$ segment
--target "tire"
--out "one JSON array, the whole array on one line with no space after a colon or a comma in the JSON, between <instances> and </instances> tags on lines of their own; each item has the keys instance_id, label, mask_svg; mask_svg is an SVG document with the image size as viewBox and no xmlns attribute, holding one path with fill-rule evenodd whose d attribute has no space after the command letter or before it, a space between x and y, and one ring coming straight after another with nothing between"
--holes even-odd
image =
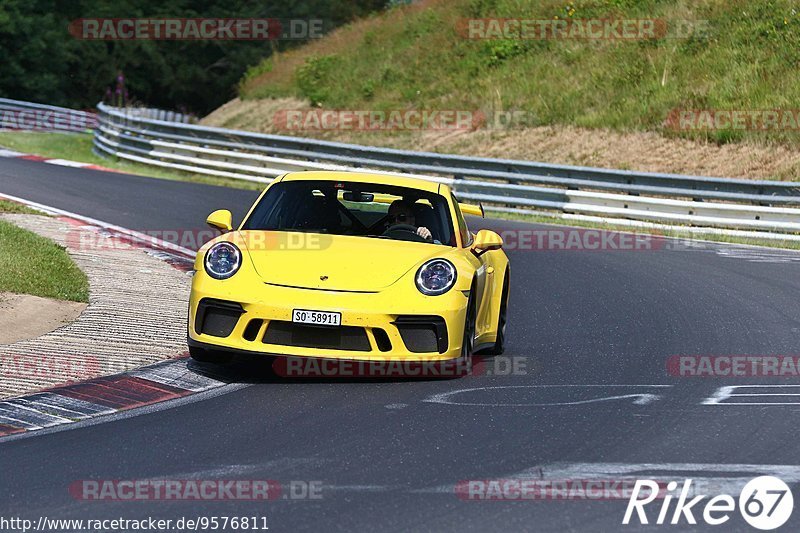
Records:
<instances>
[{"instance_id":1,"label":"tire","mask_svg":"<svg viewBox=\"0 0 800 533\"><path fill-rule=\"evenodd\" d=\"M233 356L227 353L189 346L189 354L193 360L204 363L223 364L229 363L232 360Z\"/></svg>"},{"instance_id":2,"label":"tire","mask_svg":"<svg viewBox=\"0 0 800 533\"><path fill-rule=\"evenodd\" d=\"M505 345L506 337L505 333L507 322L507 312L509 293L509 273L507 270L506 273L503 285L500 309L498 315L497 337L495 344L486 352L490 355L502 355L505 350Z\"/></svg>"},{"instance_id":3,"label":"tire","mask_svg":"<svg viewBox=\"0 0 800 533\"><path fill-rule=\"evenodd\" d=\"M461 375L468 374L471 370L472 362L472 358L474 351L475 323L477 311L474 295L474 287L473 285L467 305L467 313L466 313L460 360L459 361L463 370Z\"/></svg>"}]
</instances>

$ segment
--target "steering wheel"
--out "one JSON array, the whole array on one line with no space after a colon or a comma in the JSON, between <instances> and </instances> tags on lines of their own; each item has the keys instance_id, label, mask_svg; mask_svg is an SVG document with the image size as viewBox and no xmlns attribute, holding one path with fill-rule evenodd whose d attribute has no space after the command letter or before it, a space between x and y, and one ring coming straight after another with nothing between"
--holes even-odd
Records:
<instances>
[{"instance_id":1,"label":"steering wheel","mask_svg":"<svg viewBox=\"0 0 800 533\"><path fill-rule=\"evenodd\" d=\"M417 229L415 226L407 224L395 224L386 229L381 236L400 240L416 242L428 242L428 240L417 234Z\"/></svg>"}]
</instances>

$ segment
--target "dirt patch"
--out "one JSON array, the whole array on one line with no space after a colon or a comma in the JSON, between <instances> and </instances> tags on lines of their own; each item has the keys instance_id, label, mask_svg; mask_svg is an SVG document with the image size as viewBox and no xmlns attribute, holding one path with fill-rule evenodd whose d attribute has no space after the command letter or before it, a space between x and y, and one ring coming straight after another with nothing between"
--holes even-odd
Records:
<instances>
[{"instance_id":1,"label":"dirt patch","mask_svg":"<svg viewBox=\"0 0 800 533\"><path fill-rule=\"evenodd\" d=\"M64 301L35 296L10 293L0 293L0 345L6 345L25 340L33 339L57 329L72 322L79 317L88 304L83 303Z\"/></svg>"},{"instance_id":2,"label":"dirt patch","mask_svg":"<svg viewBox=\"0 0 800 533\"><path fill-rule=\"evenodd\" d=\"M304 110L311 109L306 101L293 98L267 99L257 100L243 100L236 98L218 108L201 120L203 125L265 133L278 133L279 131L275 126L275 113L286 110Z\"/></svg>"}]
</instances>

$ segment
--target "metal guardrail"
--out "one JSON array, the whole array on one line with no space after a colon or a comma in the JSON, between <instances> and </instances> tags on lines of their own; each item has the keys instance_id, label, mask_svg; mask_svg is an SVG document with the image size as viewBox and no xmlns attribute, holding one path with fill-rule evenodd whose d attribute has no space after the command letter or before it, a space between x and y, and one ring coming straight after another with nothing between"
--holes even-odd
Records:
<instances>
[{"instance_id":1,"label":"metal guardrail","mask_svg":"<svg viewBox=\"0 0 800 533\"><path fill-rule=\"evenodd\" d=\"M676 175L615 170L398 150L276 135L262 134L146 118L136 113L99 104L99 124L94 137L95 150L99 153L147 164L204 174L266 183L286 171L313 170L366 170L417 177L448 183L461 199L484 202L488 210L517 211L521 209L556 211L578 215L612 217L643 221L779 233L800 233L800 183Z\"/></svg>"},{"instance_id":2,"label":"metal guardrail","mask_svg":"<svg viewBox=\"0 0 800 533\"><path fill-rule=\"evenodd\" d=\"M126 114L143 118L151 119L170 122L187 123L185 124L192 123L195 119L192 115L185 114L178 112L154 108L136 107L125 108Z\"/></svg>"},{"instance_id":3,"label":"metal guardrail","mask_svg":"<svg viewBox=\"0 0 800 533\"><path fill-rule=\"evenodd\" d=\"M0 98L0 129L35 131L72 132L85 132L98 126L98 119L95 113L48 105L21 101L4 98Z\"/></svg>"}]
</instances>

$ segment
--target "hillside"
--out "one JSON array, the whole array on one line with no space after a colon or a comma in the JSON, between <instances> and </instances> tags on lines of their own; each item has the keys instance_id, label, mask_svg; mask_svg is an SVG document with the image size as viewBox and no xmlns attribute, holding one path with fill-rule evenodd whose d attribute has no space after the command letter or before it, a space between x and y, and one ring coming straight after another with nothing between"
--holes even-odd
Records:
<instances>
[{"instance_id":1,"label":"hillside","mask_svg":"<svg viewBox=\"0 0 800 533\"><path fill-rule=\"evenodd\" d=\"M800 179L797 122L779 120L776 124L723 122L688 122L675 128L675 110L698 110L714 119L730 109L745 113L796 109L800 98L800 17L789 1L741 1L609 0L568 4L554 1L526 2L507 0L430 0L392 9L342 27L325 38L289 52L279 54L250 69L239 85L239 97L205 118L205 124L382 145L612 167L731 176ZM285 128L285 111L310 109L390 112L398 110L463 110L486 118L468 129L424 129L420 131L358 131L351 128ZM658 37L642 39L538 39L470 39L465 29L469 20L487 17L566 21L574 27L592 19L656 21ZM492 117L507 117L510 112L516 120L511 124L500 124Z\"/></svg>"}]
</instances>

